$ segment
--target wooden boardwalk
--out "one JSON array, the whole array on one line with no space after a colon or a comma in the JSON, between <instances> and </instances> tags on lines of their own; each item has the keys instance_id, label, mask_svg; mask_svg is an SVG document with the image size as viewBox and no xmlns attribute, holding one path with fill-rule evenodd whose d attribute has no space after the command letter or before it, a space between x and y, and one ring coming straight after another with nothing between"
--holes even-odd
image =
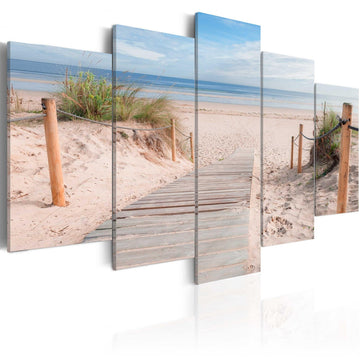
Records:
<instances>
[{"instance_id":1,"label":"wooden boardwalk","mask_svg":"<svg viewBox=\"0 0 360 360\"><path fill-rule=\"evenodd\" d=\"M238 150L226 159L199 169L198 194L199 201L198 218L198 258L196 262L196 281L200 283L245 273L245 262L248 256L248 230L251 181L253 166L253 151L245 150ZM195 258L195 180L194 173L190 173L126 207L117 214L117 227L116 242L114 248L114 268L120 269L184 259ZM86 236L85 241L107 240L111 235L111 220Z\"/></svg>"},{"instance_id":2,"label":"wooden boardwalk","mask_svg":"<svg viewBox=\"0 0 360 360\"><path fill-rule=\"evenodd\" d=\"M198 284L246 274L249 254L248 248L249 244L249 221L251 186L254 158L253 150L238 150L229 157L222 161L214 163L199 170L199 176L198 180L199 188L198 235L198 255L195 261L195 282ZM216 209L208 208L208 201L217 201Z\"/></svg>"}]
</instances>

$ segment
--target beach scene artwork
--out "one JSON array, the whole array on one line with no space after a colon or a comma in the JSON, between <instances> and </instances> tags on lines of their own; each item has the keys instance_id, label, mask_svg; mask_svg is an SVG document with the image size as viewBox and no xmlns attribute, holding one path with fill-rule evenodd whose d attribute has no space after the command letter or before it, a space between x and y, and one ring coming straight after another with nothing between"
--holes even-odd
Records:
<instances>
[{"instance_id":1,"label":"beach scene artwork","mask_svg":"<svg viewBox=\"0 0 360 360\"><path fill-rule=\"evenodd\" d=\"M195 20L196 54L196 111L197 121L196 166L197 191L196 195L195 280L197 284L248 274L260 271L260 26L254 25L197 12Z\"/></svg>"},{"instance_id":2,"label":"beach scene artwork","mask_svg":"<svg viewBox=\"0 0 360 360\"><path fill-rule=\"evenodd\" d=\"M262 77L262 91L261 102L262 126L262 245L267 246L312 239L314 235L314 173L314 62L310 60L263 52L261 57Z\"/></svg>"},{"instance_id":3,"label":"beach scene artwork","mask_svg":"<svg viewBox=\"0 0 360 360\"><path fill-rule=\"evenodd\" d=\"M106 54L48 46L9 42L8 47L8 251L16 251L59 246L86 242L88 235L111 216L111 96L112 92L111 79L111 54ZM89 119L96 122L85 121L81 118ZM111 233L107 239L111 240Z\"/></svg>"},{"instance_id":4,"label":"beach scene artwork","mask_svg":"<svg viewBox=\"0 0 360 360\"><path fill-rule=\"evenodd\" d=\"M359 154L358 131L354 130L346 130L349 136L347 140L349 144L348 155L348 173L346 177L344 193L343 195L344 199L340 201L341 193L339 182L342 152L346 157L346 153L341 149L342 145L342 128L338 128L333 132L323 138L316 141L315 153L316 159L316 216L336 214L340 212L356 212L359 208L359 194L358 171ZM346 112L351 106L351 126L358 128L359 124L359 89L323 84L315 84L316 122L316 131L317 137L327 133L339 124L339 119L345 120L349 120L349 112L344 113L344 103Z\"/></svg>"},{"instance_id":5,"label":"beach scene artwork","mask_svg":"<svg viewBox=\"0 0 360 360\"><path fill-rule=\"evenodd\" d=\"M194 258L195 200L194 155L195 122L194 105L194 39L190 38L125 26L117 25L113 29L113 44L114 128L113 135L115 172L113 214L113 268L117 270L177 260ZM99 233L103 231L101 226Z\"/></svg>"}]
</instances>

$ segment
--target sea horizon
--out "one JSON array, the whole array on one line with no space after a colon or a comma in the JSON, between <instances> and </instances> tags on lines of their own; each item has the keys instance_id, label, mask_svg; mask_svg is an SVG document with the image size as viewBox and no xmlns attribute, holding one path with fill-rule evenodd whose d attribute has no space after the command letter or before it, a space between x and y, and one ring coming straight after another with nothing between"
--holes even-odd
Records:
<instances>
[{"instance_id":1,"label":"sea horizon","mask_svg":"<svg viewBox=\"0 0 360 360\"><path fill-rule=\"evenodd\" d=\"M15 90L49 92L56 92L60 90L61 84L65 79L66 70L69 76L76 76L80 72L90 71L98 78L105 78L110 84L112 80L112 70L61 64L43 63L31 61L12 59L9 63L9 72L10 86ZM195 96L195 80L182 78L135 73L127 71L117 71L117 82L139 87L144 90L138 92L138 96L148 98L165 94L170 100L193 101ZM211 102L242 105L260 106L260 86L239 85L207 81L198 81L198 102ZM310 93L264 88L263 93L264 107L282 108L304 110L314 110L314 93ZM341 110L339 104L342 100L355 104L354 112L358 112L358 99L354 98L344 100L340 97L325 95L317 94L317 110L322 99L326 97L329 108L337 112Z\"/></svg>"}]
</instances>

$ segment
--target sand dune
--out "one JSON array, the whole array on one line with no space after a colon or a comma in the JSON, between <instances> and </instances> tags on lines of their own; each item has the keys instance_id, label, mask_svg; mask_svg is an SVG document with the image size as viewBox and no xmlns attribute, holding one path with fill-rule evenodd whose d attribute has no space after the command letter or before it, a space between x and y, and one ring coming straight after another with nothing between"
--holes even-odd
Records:
<instances>
[{"instance_id":1,"label":"sand dune","mask_svg":"<svg viewBox=\"0 0 360 360\"><path fill-rule=\"evenodd\" d=\"M111 217L111 128L81 121L58 122L66 193L67 208L52 207L43 125L41 120L28 123L11 123L10 128L10 197L11 205L10 220L11 250L29 249L78 243L82 243L84 236ZM302 174L297 174L296 169L289 169L291 136L297 135L299 123L304 123L304 134L313 135L312 111L269 108L265 110L264 137L264 217L263 228L265 245L313 238L314 193L312 168L305 166ZM254 184L252 198L252 207L260 209L260 112L258 107L227 104L199 102L199 167L225 158L238 148L255 148ZM160 151L147 146L145 134L135 141L132 131L124 131L129 137L122 136L119 130L117 146L117 211L125 206L191 171L194 167L187 155L179 153L177 162L171 162L169 146L164 142ZM174 102L174 110L185 132L194 131L194 105L191 101ZM336 184L335 171L319 182L318 195L323 213L332 210L334 196L329 191L331 184ZM358 158L352 156L350 188L353 194L358 185ZM24 105L36 111L42 96L49 96L42 93L31 93L24 101ZM258 235L260 227L259 212L251 215L250 233ZM309 161L310 142L304 140L303 165ZM358 196L352 195L349 206L357 209ZM296 168L297 154L295 150L294 162ZM325 210L324 199L329 202Z\"/></svg>"}]
</instances>

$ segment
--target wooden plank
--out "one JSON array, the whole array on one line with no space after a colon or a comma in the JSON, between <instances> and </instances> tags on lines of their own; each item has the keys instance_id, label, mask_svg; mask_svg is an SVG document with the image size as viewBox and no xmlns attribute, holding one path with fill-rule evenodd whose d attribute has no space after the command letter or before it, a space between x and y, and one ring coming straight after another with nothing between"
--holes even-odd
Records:
<instances>
[{"instance_id":1,"label":"wooden plank","mask_svg":"<svg viewBox=\"0 0 360 360\"><path fill-rule=\"evenodd\" d=\"M177 232L145 234L129 236L129 234L117 234L117 241L116 250L121 251L124 249L128 249L128 244L132 243L132 248L134 249L147 248L172 244L172 237L179 239L194 239L194 230L187 230L189 231ZM232 226L228 226L220 228L206 228L199 235L199 241L218 240L232 238L239 238L247 235L247 223L246 225Z\"/></svg>"},{"instance_id":2,"label":"wooden plank","mask_svg":"<svg viewBox=\"0 0 360 360\"><path fill-rule=\"evenodd\" d=\"M201 269L201 272L208 271L215 268L229 265L233 265L245 261L248 257L248 247L235 250L217 252L199 256L198 260L198 264Z\"/></svg>"},{"instance_id":3,"label":"wooden plank","mask_svg":"<svg viewBox=\"0 0 360 360\"><path fill-rule=\"evenodd\" d=\"M253 151L246 151L233 153L228 159L199 169L198 186L198 242L197 281L201 283L210 280L237 275L244 271L243 264L247 257L250 191L251 185L253 161ZM115 269L123 269L132 267L191 258L195 257L195 176L193 172L180 179L176 180L127 206L117 214L115 248ZM112 221L108 220L95 231L87 235L86 240L91 241L109 238L112 234Z\"/></svg>"},{"instance_id":4,"label":"wooden plank","mask_svg":"<svg viewBox=\"0 0 360 360\"><path fill-rule=\"evenodd\" d=\"M116 268L119 269L134 267L148 264L152 264L180 259L193 258L194 256L194 242L192 241L191 243L172 246L154 248L129 251L117 252L116 255Z\"/></svg>"},{"instance_id":5,"label":"wooden plank","mask_svg":"<svg viewBox=\"0 0 360 360\"><path fill-rule=\"evenodd\" d=\"M233 237L229 236L226 240L213 240L208 243L200 240L197 243L198 250L197 252L198 256L195 262L195 281L199 284L207 282L245 274L247 270L246 265L248 257L248 236L249 210L248 206L241 205L239 200L238 207L241 207L247 212L247 216L242 215L246 220L244 224L238 228L242 228L243 234L238 237ZM205 182L208 177L212 177L215 172L223 179L225 185L228 186L227 180L231 183L230 186L239 186L239 180L234 179L234 174L238 174L239 168L237 164L241 162L239 154L235 153L230 162L227 161L227 165L223 166L213 166L205 168L203 172L199 172L199 184ZM241 191L245 196L242 201L249 204L250 202L251 185L253 165L253 155L247 154L249 160L245 166L240 167L241 177L242 181L240 186L242 187ZM205 230L199 227L198 238L200 239L201 233ZM224 213L230 213L226 209ZM232 233L227 230L229 235ZM199 220L202 214L200 212Z\"/></svg>"},{"instance_id":6,"label":"wooden plank","mask_svg":"<svg viewBox=\"0 0 360 360\"><path fill-rule=\"evenodd\" d=\"M200 272L197 277L196 282L199 284L205 283L207 282L220 280L243 275L247 274L246 263L246 261L243 261L242 263L236 264L221 267L210 270Z\"/></svg>"},{"instance_id":7,"label":"wooden plank","mask_svg":"<svg viewBox=\"0 0 360 360\"><path fill-rule=\"evenodd\" d=\"M245 236L239 237L220 239L210 240L204 241L200 241L198 246L200 256L215 252L233 250L246 247L248 246L248 238L245 234Z\"/></svg>"},{"instance_id":8,"label":"wooden plank","mask_svg":"<svg viewBox=\"0 0 360 360\"><path fill-rule=\"evenodd\" d=\"M127 210L122 211L122 214L126 216L144 216L162 215L179 214L194 213L194 206L181 206L183 207L167 208L150 209L140 210L136 210L135 215L133 211ZM203 204L199 204L199 212L214 211L219 211L219 210L235 208L238 206L238 202L233 203L225 204L215 204L211 205ZM239 201L243 201L248 200L248 196L244 196L241 200L240 198Z\"/></svg>"},{"instance_id":9,"label":"wooden plank","mask_svg":"<svg viewBox=\"0 0 360 360\"><path fill-rule=\"evenodd\" d=\"M194 238L195 234L193 230L189 231L169 234L163 234L150 236L134 237L123 237L121 236L117 237L116 248L116 253L129 250L157 248L159 247L174 246L184 244L194 244Z\"/></svg>"},{"instance_id":10,"label":"wooden plank","mask_svg":"<svg viewBox=\"0 0 360 360\"><path fill-rule=\"evenodd\" d=\"M146 217L148 216L140 217L140 216L133 218L128 218L121 213L117 214L119 219L125 219L126 217L126 222L117 222L117 224L125 224L118 227L127 226L132 226L141 223L146 224L150 224L153 222L164 222L164 216L152 216ZM227 210L221 211L214 213L210 212L206 213L202 213L200 219L214 220L231 217L235 217L239 215L248 215L248 209L237 209L236 212ZM166 222L170 222L173 223L185 221L187 219L194 219L195 215L194 212L190 214L177 214L166 217Z\"/></svg>"},{"instance_id":11,"label":"wooden plank","mask_svg":"<svg viewBox=\"0 0 360 360\"><path fill-rule=\"evenodd\" d=\"M148 210L164 208L169 208L188 207L192 207L194 213L195 209L195 202L194 204L195 198L191 201L186 201L170 202L154 202L142 204L143 203L135 203L125 209L128 211L144 210L146 209ZM206 205L225 204L238 203L245 197L241 196L236 197L232 196L228 198L202 199L201 202L202 205Z\"/></svg>"},{"instance_id":12,"label":"wooden plank","mask_svg":"<svg viewBox=\"0 0 360 360\"><path fill-rule=\"evenodd\" d=\"M174 236L175 232L194 231L195 216L192 213L192 218L185 221L174 223L164 223L161 227L158 221L154 221L147 219L147 222L141 221L141 218L125 219L122 223L118 222L117 239L124 239L128 236L137 236L141 242L143 241L141 235L154 235L165 234L166 237ZM217 232L212 229L216 229L226 236L233 236L246 233L246 230L243 226L248 224L248 214L245 214L232 216L230 214L225 217L213 217L209 219L199 219L199 229L209 229L215 240ZM111 240L111 225L95 231L87 235L86 240L89 241L98 241L100 238L104 240ZM206 232L201 234L200 239L208 239ZM132 225L126 223L131 220L133 220ZM234 234L233 227L236 227ZM161 237L158 242L162 242ZM138 248L135 244L133 248Z\"/></svg>"}]
</instances>

